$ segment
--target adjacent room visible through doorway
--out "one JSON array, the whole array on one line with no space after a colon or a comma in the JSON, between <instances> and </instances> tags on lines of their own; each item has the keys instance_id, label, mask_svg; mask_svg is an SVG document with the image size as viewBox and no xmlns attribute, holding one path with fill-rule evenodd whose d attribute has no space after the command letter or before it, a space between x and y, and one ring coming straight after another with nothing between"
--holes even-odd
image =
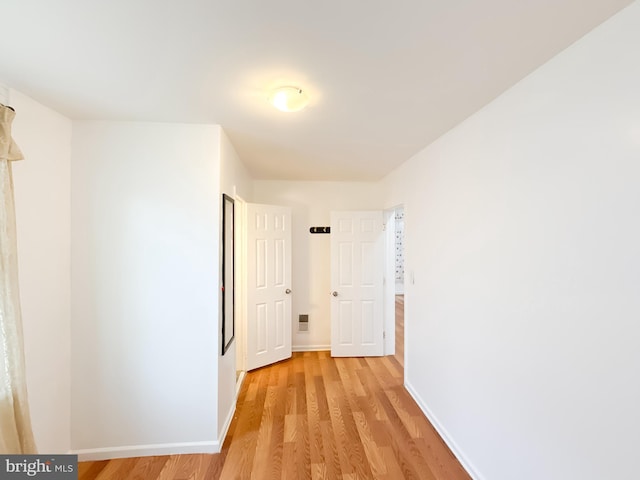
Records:
<instances>
[{"instance_id":1,"label":"adjacent room visible through doorway","mask_svg":"<svg viewBox=\"0 0 640 480\"><path fill-rule=\"evenodd\" d=\"M394 211L394 234L395 246L394 250L395 254L395 342L395 357L404 369L404 280L405 276L404 263L404 209L400 207Z\"/></svg>"},{"instance_id":2,"label":"adjacent room visible through doorway","mask_svg":"<svg viewBox=\"0 0 640 480\"><path fill-rule=\"evenodd\" d=\"M399 364L404 368L404 295L396 295L395 300L395 316L396 320L395 339L395 357Z\"/></svg>"}]
</instances>

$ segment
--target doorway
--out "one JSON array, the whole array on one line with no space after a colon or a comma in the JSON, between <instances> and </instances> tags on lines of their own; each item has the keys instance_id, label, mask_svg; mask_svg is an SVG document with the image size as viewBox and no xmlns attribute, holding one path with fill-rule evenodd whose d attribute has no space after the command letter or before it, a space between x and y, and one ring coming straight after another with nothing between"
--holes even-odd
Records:
<instances>
[{"instance_id":1,"label":"doorway","mask_svg":"<svg viewBox=\"0 0 640 480\"><path fill-rule=\"evenodd\" d=\"M394 251L395 267L395 335L396 351L395 356L399 363L404 367L404 282L405 278L404 259L404 209L401 207L394 211L395 219L395 247Z\"/></svg>"},{"instance_id":2,"label":"doorway","mask_svg":"<svg viewBox=\"0 0 640 480\"><path fill-rule=\"evenodd\" d=\"M385 212L386 243L387 243L385 258L386 263L385 272L385 354L394 356L400 365L404 368L404 334L405 262L405 215L403 206L397 206Z\"/></svg>"}]
</instances>

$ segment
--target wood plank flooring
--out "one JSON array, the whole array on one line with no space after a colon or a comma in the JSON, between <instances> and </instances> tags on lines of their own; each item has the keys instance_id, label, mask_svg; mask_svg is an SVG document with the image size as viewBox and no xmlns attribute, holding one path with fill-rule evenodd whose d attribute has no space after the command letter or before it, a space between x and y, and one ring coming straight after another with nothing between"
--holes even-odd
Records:
<instances>
[{"instance_id":1,"label":"wood plank flooring","mask_svg":"<svg viewBox=\"0 0 640 480\"><path fill-rule=\"evenodd\" d=\"M395 318L396 322L395 333L395 357L399 364L404 368L404 295L395 295Z\"/></svg>"},{"instance_id":2,"label":"wood plank flooring","mask_svg":"<svg viewBox=\"0 0 640 480\"><path fill-rule=\"evenodd\" d=\"M412 479L437 480L466 480L470 479L404 388L402 367L394 356L371 358L331 358L329 352L293 353L292 359L247 373L240 394L237 410L221 453L216 455L183 455L122 459L98 462L84 462L79 465L79 480L184 480L188 479L257 480L284 479L307 480L389 480Z\"/></svg>"}]
</instances>

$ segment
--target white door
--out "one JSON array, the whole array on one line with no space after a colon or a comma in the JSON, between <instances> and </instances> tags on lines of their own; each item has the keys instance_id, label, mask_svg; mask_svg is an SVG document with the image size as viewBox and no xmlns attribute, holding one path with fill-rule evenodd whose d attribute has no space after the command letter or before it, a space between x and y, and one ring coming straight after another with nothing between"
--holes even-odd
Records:
<instances>
[{"instance_id":1,"label":"white door","mask_svg":"<svg viewBox=\"0 0 640 480\"><path fill-rule=\"evenodd\" d=\"M247 302L248 306L247 319L247 370L255 369L291 357L291 214L289 208L277 206L252 204L247 203Z\"/></svg>"},{"instance_id":2,"label":"white door","mask_svg":"<svg viewBox=\"0 0 640 480\"><path fill-rule=\"evenodd\" d=\"M383 288L384 254L383 215L381 211L362 211L358 212L331 212L331 303L331 356L383 356Z\"/></svg>"}]
</instances>

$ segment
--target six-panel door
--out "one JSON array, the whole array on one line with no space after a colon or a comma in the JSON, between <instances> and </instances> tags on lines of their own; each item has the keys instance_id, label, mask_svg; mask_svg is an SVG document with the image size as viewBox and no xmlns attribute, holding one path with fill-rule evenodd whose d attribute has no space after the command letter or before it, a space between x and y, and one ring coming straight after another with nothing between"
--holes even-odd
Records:
<instances>
[{"instance_id":1,"label":"six-panel door","mask_svg":"<svg viewBox=\"0 0 640 480\"><path fill-rule=\"evenodd\" d=\"M331 356L383 356L383 278L384 258L383 215L381 211L362 211L358 212L331 212Z\"/></svg>"},{"instance_id":2,"label":"six-panel door","mask_svg":"<svg viewBox=\"0 0 640 480\"><path fill-rule=\"evenodd\" d=\"M291 357L291 214L289 208L269 205L247 204L247 299L248 303L247 318L247 370L258 368Z\"/></svg>"}]
</instances>

